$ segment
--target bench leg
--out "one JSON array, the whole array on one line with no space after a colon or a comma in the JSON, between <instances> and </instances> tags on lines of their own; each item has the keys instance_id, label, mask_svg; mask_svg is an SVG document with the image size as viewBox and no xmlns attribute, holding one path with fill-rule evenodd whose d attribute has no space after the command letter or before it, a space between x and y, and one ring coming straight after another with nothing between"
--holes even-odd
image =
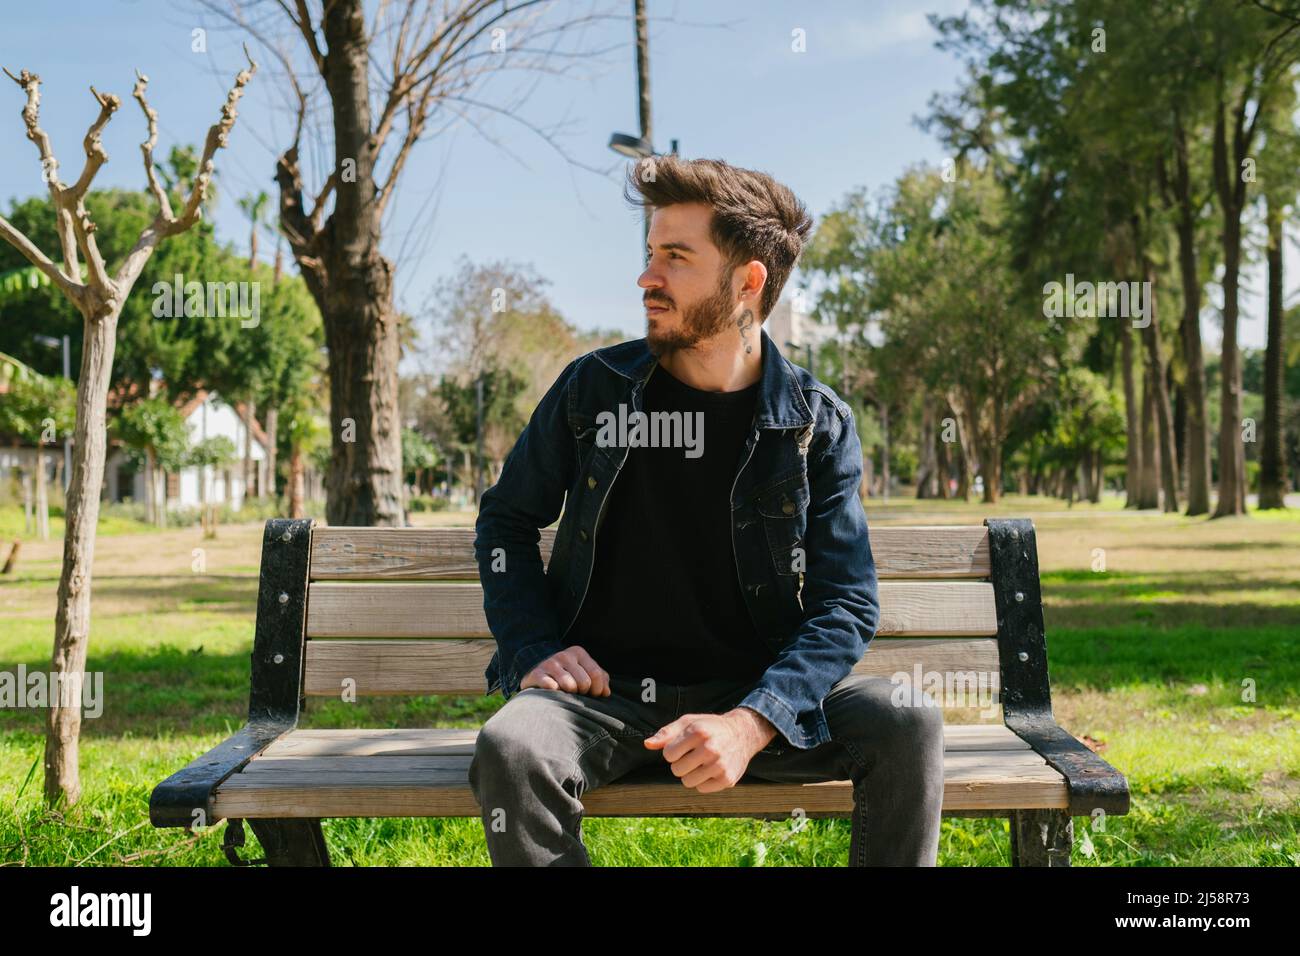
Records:
<instances>
[{"instance_id":1,"label":"bench leg","mask_svg":"<svg viewBox=\"0 0 1300 956\"><path fill-rule=\"evenodd\" d=\"M246 819L264 849L268 866L331 866L319 819Z\"/></svg>"},{"instance_id":2,"label":"bench leg","mask_svg":"<svg viewBox=\"0 0 1300 956\"><path fill-rule=\"evenodd\" d=\"M1037 810L1013 810L1010 816L1011 866L1043 866L1056 867L1069 866L1073 837L1073 819L1066 810L1041 809Z\"/></svg>"}]
</instances>

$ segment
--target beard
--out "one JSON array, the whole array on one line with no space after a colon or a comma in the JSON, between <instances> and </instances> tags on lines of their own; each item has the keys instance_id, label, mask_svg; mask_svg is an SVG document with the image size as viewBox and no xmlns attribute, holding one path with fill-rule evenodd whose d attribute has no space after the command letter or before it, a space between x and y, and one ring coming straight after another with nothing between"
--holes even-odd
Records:
<instances>
[{"instance_id":1,"label":"beard","mask_svg":"<svg viewBox=\"0 0 1300 956\"><path fill-rule=\"evenodd\" d=\"M665 329L663 318L647 317L647 344L652 354L659 358L682 349L691 348L701 341L713 337L732 325L732 313L734 309L729 275L724 270L719 287L712 295L689 306L683 311L680 326L674 329ZM657 296L648 298L649 303L673 305L664 297Z\"/></svg>"}]
</instances>

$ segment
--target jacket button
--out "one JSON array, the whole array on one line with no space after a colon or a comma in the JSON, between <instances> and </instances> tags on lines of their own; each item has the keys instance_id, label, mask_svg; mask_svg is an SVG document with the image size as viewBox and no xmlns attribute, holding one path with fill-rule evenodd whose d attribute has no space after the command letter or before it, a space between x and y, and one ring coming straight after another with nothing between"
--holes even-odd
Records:
<instances>
[{"instance_id":1,"label":"jacket button","mask_svg":"<svg viewBox=\"0 0 1300 956\"><path fill-rule=\"evenodd\" d=\"M589 536L585 529L579 529L579 537L583 542L587 541Z\"/></svg>"},{"instance_id":2,"label":"jacket button","mask_svg":"<svg viewBox=\"0 0 1300 956\"><path fill-rule=\"evenodd\" d=\"M597 481L594 476L589 476L587 480L587 485L589 489L593 489L597 486Z\"/></svg>"},{"instance_id":3,"label":"jacket button","mask_svg":"<svg viewBox=\"0 0 1300 956\"><path fill-rule=\"evenodd\" d=\"M795 506L793 502L787 500L782 507L783 514L789 515L793 514L795 510Z\"/></svg>"}]
</instances>

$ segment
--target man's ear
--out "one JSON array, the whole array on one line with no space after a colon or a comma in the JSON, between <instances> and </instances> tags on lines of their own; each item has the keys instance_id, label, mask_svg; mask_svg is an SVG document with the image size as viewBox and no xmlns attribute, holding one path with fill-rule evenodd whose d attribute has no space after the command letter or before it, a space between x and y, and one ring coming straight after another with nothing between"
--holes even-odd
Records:
<instances>
[{"instance_id":1,"label":"man's ear","mask_svg":"<svg viewBox=\"0 0 1300 956\"><path fill-rule=\"evenodd\" d=\"M751 260L747 265L746 277L741 289L742 294L748 294L752 296L753 305L752 310L758 315L758 307L768 274L767 269L760 260Z\"/></svg>"}]
</instances>

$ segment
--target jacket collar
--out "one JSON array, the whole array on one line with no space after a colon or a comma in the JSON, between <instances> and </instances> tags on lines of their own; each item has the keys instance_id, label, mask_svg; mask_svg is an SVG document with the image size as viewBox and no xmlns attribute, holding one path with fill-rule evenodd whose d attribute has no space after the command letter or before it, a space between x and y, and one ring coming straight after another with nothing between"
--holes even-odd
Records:
<instances>
[{"instance_id":1,"label":"jacket collar","mask_svg":"<svg viewBox=\"0 0 1300 956\"><path fill-rule=\"evenodd\" d=\"M762 356L762 373L754 423L761 428L782 428L805 427L812 423L813 418L794 372L764 328L760 325ZM657 363L656 357L650 352L646 339L641 338L596 350L595 355L612 370L638 384L643 383Z\"/></svg>"}]
</instances>

